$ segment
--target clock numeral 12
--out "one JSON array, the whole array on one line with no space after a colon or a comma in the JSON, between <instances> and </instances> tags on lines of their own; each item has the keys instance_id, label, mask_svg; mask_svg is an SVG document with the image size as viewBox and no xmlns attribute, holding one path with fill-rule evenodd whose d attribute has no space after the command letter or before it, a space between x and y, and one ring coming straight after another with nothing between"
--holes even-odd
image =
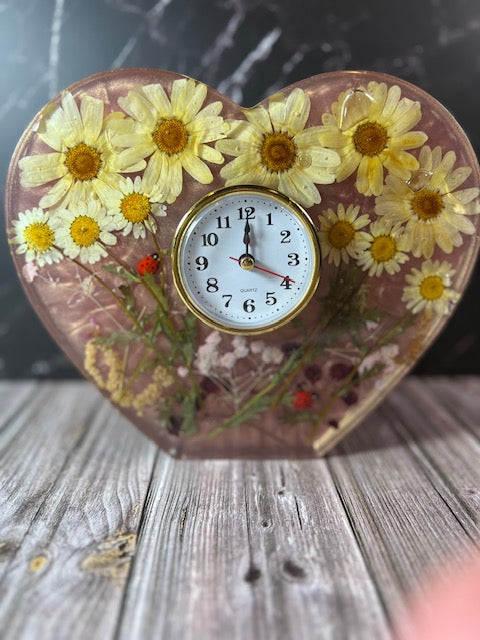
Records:
<instances>
[{"instance_id":1,"label":"clock numeral 12","mask_svg":"<svg viewBox=\"0 0 480 640\"><path fill-rule=\"evenodd\" d=\"M242 208L243 207L238 208L239 214L239 220L250 220L255 219L255 214L254 216L255 209L252 205L248 207Z\"/></svg>"}]
</instances>

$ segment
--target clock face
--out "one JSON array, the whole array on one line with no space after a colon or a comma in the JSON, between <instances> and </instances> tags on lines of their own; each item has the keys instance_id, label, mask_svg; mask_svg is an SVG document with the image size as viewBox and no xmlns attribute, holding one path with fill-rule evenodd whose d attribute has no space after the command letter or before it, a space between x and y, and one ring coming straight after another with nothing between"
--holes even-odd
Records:
<instances>
[{"instance_id":1,"label":"clock face","mask_svg":"<svg viewBox=\"0 0 480 640\"><path fill-rule=\"evenodd\" d=\"M178 292L191 311L207 324L220 330L232 333L253 334L272 330L288 322L306 306L317 287L320 275L320 254L316 231L309 217L301 207L280 193L262 187L233 187L218 190L202 199L190 210L179 224L173 246L173 273Z\"/></svg>"}]
</instances>

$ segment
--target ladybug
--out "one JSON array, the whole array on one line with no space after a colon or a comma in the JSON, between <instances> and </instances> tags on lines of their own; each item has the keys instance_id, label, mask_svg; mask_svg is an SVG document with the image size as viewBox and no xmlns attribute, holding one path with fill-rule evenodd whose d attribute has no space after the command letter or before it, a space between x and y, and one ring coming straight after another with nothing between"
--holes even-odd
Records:
<instances>
[{"instance_id":1,"label":"ladybug","mask_svg":"<svg viewBox=\"0 0 480 640\"><path fill-rule=\"evenodd\" d=\"M139 261L137 265L137 269L138 273L142 276L147 272L153 275L158 270L160 263L159 258L157 253L153 253L144 257Z\"/></svg>"}]
</instances>

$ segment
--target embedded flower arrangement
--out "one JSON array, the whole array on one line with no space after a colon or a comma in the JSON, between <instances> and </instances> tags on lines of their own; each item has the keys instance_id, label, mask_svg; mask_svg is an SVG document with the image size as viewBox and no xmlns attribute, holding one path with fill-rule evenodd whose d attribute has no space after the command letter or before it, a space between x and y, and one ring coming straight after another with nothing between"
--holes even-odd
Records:
<instances>
[{"instance_id":1,"label":"embedded flower arrangement","mask_svg":"<svg viewBox=\"0 0 480 640\"><path fill-rule=\"evenodd\" d=\"M372 74L337 73L310 79L275 95L256 108L240 109L199 82L164 72L130 70L95 77L66 92L38 117L12 162L7 200L9 237L27 290L49 327L70 356L107 397L153 438L178 454L228 455L230 449L242 455L309 455L326 451L366 414L424 351L458 300L474 262L479 209L478 168L470 148L455 122L432 98L401 81ZM259 337L233 336L210 329L185 308L172 285L170 251L173 234L182 216L200 197L219 187L244 184L276 189L305 207L317 227L322 256L320 287L307 308L291 324Z\"/></svg>"}]
</instances>

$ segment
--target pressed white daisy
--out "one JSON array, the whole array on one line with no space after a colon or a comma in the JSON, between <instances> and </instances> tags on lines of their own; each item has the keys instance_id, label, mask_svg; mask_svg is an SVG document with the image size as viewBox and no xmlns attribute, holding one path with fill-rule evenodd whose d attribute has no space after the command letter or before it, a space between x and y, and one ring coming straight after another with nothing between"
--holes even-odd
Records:
<instances>
[{"instance_id":1,"label":"pressed white daisy","mask_svg":"<svg viewBox=\"0 0 480 640\"><path fill-rule=\"evenodd\" d=\"M480 209L477 199L479 194L478 188L471 188L456 190L468 178L472 171L471 167L461 167L454 169L456 155L452 150L443 155L440 147L431 148L426 146L421 149L419 156L419 170L408 183L392 176L387 178L383 194L376 199L375 211L378 215L388 217L391 221L405 223L405 240L407 250L411 250L414 256L430 258L437 244L444 253L451 253L454 247L460 247L463 243L462 233L470 235L475 232L475 226L467 216L479 213Z\"/></svg>"},{"instance_id":2,"label":"pressed white daisy","mask_svg":"<svg viewBox=\"0 0 480 640\"><path fill-rule=\"evenodd\" d=\"M323 126L318 140L326 146L336 149L342 158L337 173L337 182L343 181L357 170L356 185L358 192L368 196L381 194L383 187L384 169L402 179L408 180L412 171L418 169L418 162L414 156L406 151L422 146L427 139L427 135L420 131L410 131L422 119L420 104L405 97L401 98L401 90L396 84L388 88L385 84L372 81L367 86L341 93L336 102L332 104L331 113L324 114L322 118Z\"/></svg>"},{"instance_id":3,"label":"pressed white daisy","mask_svg":"<svg viewBox=\"0 0 480 640\"><path fill-rule=\"evenodd\" d=\"M450 288L451 278L455 272L450 263L445 261L435 261L427 260L421 265L421 269L412 268L410 273L405 276L407 284L403 291L402 300L413 313L418 313L425 310L429 313L434 313L438 315L444 315L450 312L453 305L459 298L460 294Z\"/></svg>"},{"instance_id":4,"label":"pressed white daisy","mask_svg":"<svg viewBox=\"0 0 480 640\"><path fill-rule=\"evenodd\" d=\"M323 259L328 257L328 262L333 263L338 267L341 262L348 263L350 258L357 258L360 251L368 246L370 235L361 230L371 222L367 213L359 216L360 206L349 205L346 210L341 202L337 207L337 211L330 209L325 210L318 217L320 224L319 238L322 250Z\"/></svg>"},{"instance_id":5,"label":"pressed white daisy","mask_svg":"<svg viewBox=\"0 0 480 640\"><path fill-rule=\"evenodd\" d=\"M152 177L163 189L164 199L167 203L172 203L182 191L183 169L198 182L208 185L214 178L206 162L220 164L224 161L222 155L208 144L225 136L229 126L219 114L222 109L222 103L218 101L213 102L202 108L207 94L207 86L187 78L175 80L172 84L170 100L161 84L152 84L130 91L126 97L119 98L118 102L122 109L132 118L122 122L114 123L116 131L113 135L113 142L124 149L119 156L125 164L140 162L144 158L151 156L148 161Z\"/></svg>"},{"instance_id":6,"label":"pressed white daisy","mask_svg":"<svg viewBox=\"0 0 480 640\"><path fill-rule=\"evenodd\" d=\"M37 134L54 152L23 157L19 162L22 186L29 188L53 183L40 201L40 206L45 207L57 206L61 202L62 206L87 200L93 192L98 192L98 185L109 181L121 171L126 172L141 170L146 166L144 162L124 164L115 152L105 131L104 106L102 101L87 95L81 96L80 109L71 93L65 92L60 105L42 123ZM111 114L113 120L119 114Z\"/></svg>"},{"instance_id":7,"label":"pressed white daisy","mask_svg":"<svg viewBox=\"0 0 480 640\"><path fill-rule=\"evenodd\" d=\"M76 204L71 204L69 209L60 209L56 211L52 223L56 231L57 241L66 256L73 259L77 258L83 263L95 263L108 254L104 245L111 246L116 244L116 236L111 232L117 230L115 218L108 214L98 201L92 198L87 202L80 202Z\"/></svg>"},{"instance_id":8,"label":"pressed white daisy","mask_svg":"<svg viewBox=\"0 0 480 640\"><path fill-rule=\"evenodd\" d=\"M62 258L62 254L56 247L55 231L50 222L48 212L44 212L41 208L34 208L31 210L27 210L18 214L18 220L13 220L13 226L15 234L12 240L13 243L18 245L16 252L18 254L25 254L25 258L28 263L34 261L41 267L47 264L51 264L59 262Z\"/></svg>"},{"instance_id":9,"label":"pressed white daisy","mask_svg":"<svg viewBox=\"0 0 480 640\"><path fill-rule=\"evenodd\" d=\"M219 174L225 179L227 186L241 184L255 184L277 189L306 207L312 206L320 201L320 194L315 184L329 184L334 182L340 159L335 151L323 147L318 138L320 127L305 127L310 113L310 96L300 88L296 88L286 98L280 92L270 98L268 109L261 106L243 110L247 120L234 120L230 122L231 127L229 138L216 143L216 148L220 151L236 158L224 166Z\"/></svg>"},{"instance_id":10,"label":"pressed white daisy","mask_svg":"<svg viewBox=\"0 0 480 640\"><path fill-rule=\"evenodd\" d=\"M384 271L389 274L392 275L400 270L400 265L405 263L409 259L408 255L404 252L404 246L403 233L401 227L395 226L391 222L383 220L377 220L371 224L368 236L369 236L366 247L357 257L357 263L361 266L364 271L368 271L368 276L380 276Z\"/></svg>"},{"instance_id":11,"label":"pressed white daisy","mask_svg":"<svg viewBox=\"0 0 480 640\"><path fill-rule=\"evenodd\" d=\"M157 186L150 181L149 173L145 172L144 177L136 176L134 180L130 178L120 178L115 188L105 186L102 190L101 198L110 214L114 214L116 221L116 229L122 230L124 236L133 232L134 239L145 238L147 228L155 233L157 227L154 217L166 217L166 207L159 202L163 197Z\"/></svg>"}]
</instances>

